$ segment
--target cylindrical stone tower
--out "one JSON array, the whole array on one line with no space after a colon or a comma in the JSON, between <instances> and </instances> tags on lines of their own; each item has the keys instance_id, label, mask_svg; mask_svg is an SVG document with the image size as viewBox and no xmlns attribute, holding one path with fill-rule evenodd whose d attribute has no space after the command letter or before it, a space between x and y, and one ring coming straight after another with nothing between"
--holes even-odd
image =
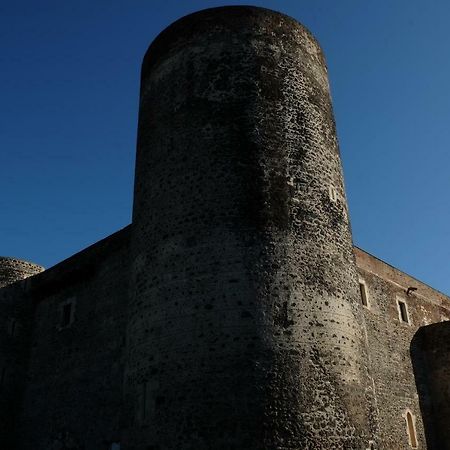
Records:
<instances>
[{"instance_id":1,"label":"cylindrical stone tower","mask_svg":"<svg viewBox=\"0 0 450 450\"><path fill-rule=\"evenodd\" d=\"M7 285L15 282L29 277L38 273L42 272L44 268L36 264L14 258L0 256L0 288Z\"/></svg>"},{"instance_id":2,"label":"cylindrical stone tower","mask_svg":"<svg viewBox=\"0 0 450 450\"><path fill-rule=\"evenodd\" d=\"M370 395L356 274L340 160L323 52L311 34L295 20L273 11L252 7L225 7L201 11L176 21L156 38L143 59L133 222L133 278L127 343L126 396L128 431L124 444L128 450L169 449L299 449L367 449L371 438Z\"/></svg>"}]
</instances>

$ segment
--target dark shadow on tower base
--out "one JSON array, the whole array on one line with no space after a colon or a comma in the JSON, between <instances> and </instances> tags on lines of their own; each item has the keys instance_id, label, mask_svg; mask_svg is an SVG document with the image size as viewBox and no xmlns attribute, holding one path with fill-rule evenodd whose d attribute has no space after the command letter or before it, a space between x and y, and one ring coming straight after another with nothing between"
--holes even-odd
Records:
<instances>
[{"instance_id":1,"label":"dark shadow on tower base","mask_svg":"<svg viewBox=\"0 0 450 450\"><path fill-rule=\"evenodd\" d=\"M428 450L450 450L450 329L450 322L443 322L420 328L414 336L410 348L410 352L425 431Z\"/></svg>"}]
</instances>

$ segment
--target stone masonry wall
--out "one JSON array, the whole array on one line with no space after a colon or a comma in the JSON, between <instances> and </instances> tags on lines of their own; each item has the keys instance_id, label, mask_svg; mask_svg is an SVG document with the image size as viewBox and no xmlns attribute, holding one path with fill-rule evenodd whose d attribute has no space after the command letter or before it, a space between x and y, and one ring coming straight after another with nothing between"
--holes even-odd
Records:
<instances>
[{"instance_id":1,"label":"stone masonry wall","mask_svg":"<svg viewBox=\"0 0 450 450\"><path fill-rule=\"evenodd\" d=\"M133 224L40 274L42 267L12 258L0 258L0 450L107 450L121 448L125 450L273 450L409 450L450 450L450 323L450 298L352 245L344 187L324 57L318 44L304 26L281 14L253 6L209 9L182 19L165 30L150 47L143 63Z\"/></svg>"},{"instance_id":2,"label":"stone masonry wall","mask_svg":"<svg viewBox=\"0 0 450 450\"><path fill-rule=\"evenodd\" d=\"M431 449L427 445L417 387L417 380L414 375L413 364L411 356L411 345L415 334L420 327L450 319L450 299L428 286L357 248L354 248L361 281L365 283L368 300L368 307L364 309L368 347L370 351L371 371L376 394L380 439L379 450L405 450L411 448L406 427L405 413L409 410L415 418L415 422L419 449ZM399 311L398 300L405 301L409 322L403 322ZM414 287L418 289L406 294L408 287Z\"/></svg>"},{"instance_id":3,"label":"stone masonry wall","mask_svg":"<svg viewBox=\"0 0 450 450\"><path fill-rule=\"evenodd\" d=\"M29 365L16 449L21 450L43 450L58 449L87 450L110 449L112 442L120 442L122 402L123 351L125 344L126 307L128 290L129 242L130 226L41 274L29 287L29 293L35 304Z\"/></svg>"},{"instance_id":4,"label":"stone masonry wall","mask_svg":"<svg viewBox=\"0 0 450 450\"><path fill-rule=\"evenodd\" d=\"M41 266L13 258L0 257L0 448L12 448L15 422L17 418L17 410L23 391L28 353L30 343L29 339L32 322L32 303L26 291L28 284L27 278L43 271Z\"/></svg>"},{"instance_id":5,"label":"stone masonry wall","mask_svg":"<svg viewBox=\"0 0 450 450\"><path fill-rule=\"evenodd\" d=\"M24 288L24 282L20 281L0 289L0 448L13 448L14 430L17 417L18 407L20 403L26 377L26 371L30 342L30 330L32 326L32 303Z\"/></svg>"},{"instance_id":6,"label":"stone masonry wall","mask_svg":"<svg viewBox=\"0 0 450 450\"><path fill-rule=\"evenodd\" d=\"M2 380L0 441L3 448L36 449L60 448L83 449L106 448L122 439L123 419L131 412L122 406L122 381L129 243L129 227L40 275L0 289L0 303L3 308L4 334L0 344L0 360L7 371ZM368 305L364 310L368 346L370 350L370 369L376 397L376 413L373 417L377 424L379 438L376 449L383 450L405 450L410 448L404 415L407 410L414 415L419 449L446 450L449 441L447 401L450 360L448 348L449 337L450 299L444 295L359 249L354 248L360 279L366 285ZM27 388L20 423L18 444L13 441L17 405L21 403L23 381L27 366L29 335L31 328L33 332ZM74 322L67 328L59 329L61 307L68 299L75 300ZM408 309L409 323L401 323L396 298L404 300ZM147 399L153 409L156 405L150 391ZM10 335L12 317L16 319L14 334ZM405 295L408 287L418 288L409 295ZM141 412L145 405L139 404Z\"/></svg>"}]
</instances>

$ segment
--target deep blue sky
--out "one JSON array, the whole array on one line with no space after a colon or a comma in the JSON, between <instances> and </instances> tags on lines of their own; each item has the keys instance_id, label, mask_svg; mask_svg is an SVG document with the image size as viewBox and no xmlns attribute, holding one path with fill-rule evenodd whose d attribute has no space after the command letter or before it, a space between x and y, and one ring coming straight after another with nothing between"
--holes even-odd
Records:
<instances>
[{"instance_id":1,"label":"deep blue sky","mask_svg":"<svg viewBox=\"0 0 450 450\"><path fill-rule=\"evenodd\" d=\"M227 4L221 1L149 1L79 0L67 1L3 0L0 6L0 254L34 261L48 267L128 224L131 213L140 63L147 46L162 29L181 16L199 9ZM381 0L377 1L345 0L254 1L253 4L281 11L296 18L308 27L319 40L327 57L355 244L441 290L450 294L450 205L450 125L450 34L448 30L450 7L448 0Z\"/></svg>"}]
</instances>

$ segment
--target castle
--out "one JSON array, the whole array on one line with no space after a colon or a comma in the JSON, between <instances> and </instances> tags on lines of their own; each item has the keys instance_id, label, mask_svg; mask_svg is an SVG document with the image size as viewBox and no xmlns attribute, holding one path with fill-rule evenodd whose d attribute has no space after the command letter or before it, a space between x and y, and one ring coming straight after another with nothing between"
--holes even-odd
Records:
<instances>
[{"instance_id":1,"label":"castle","mask_svg":"<svg viewBox=\"0 0 450 450\"><path fill-rule=\"evenodd\" d=\"M45 271L40 266L12 258L0 258L0 448L6 450L229 450L233 449L362 450L450 449L450 299L425 284L353 246L325 62L319 45L304 27L291 18L267 9L243 6L208 9L185 17L168 27L154 40L143 60L132 224Z\"/></svg>"}]
</instances>

